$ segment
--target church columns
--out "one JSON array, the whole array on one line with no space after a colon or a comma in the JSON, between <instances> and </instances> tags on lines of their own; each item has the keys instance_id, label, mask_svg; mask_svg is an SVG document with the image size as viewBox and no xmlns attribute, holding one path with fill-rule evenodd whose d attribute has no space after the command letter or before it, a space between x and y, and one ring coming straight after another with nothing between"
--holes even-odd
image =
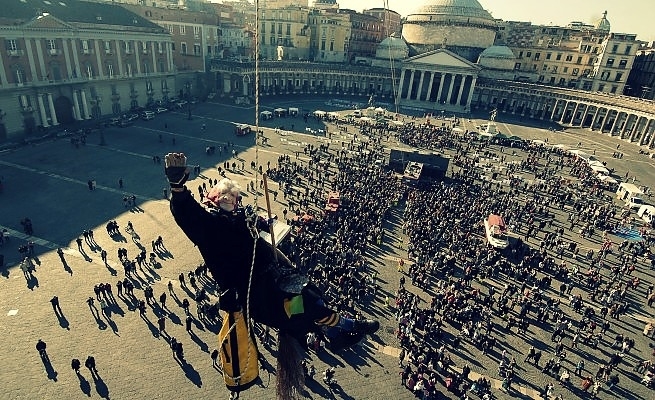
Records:
<instances>
[{"instance_id":1,"label":"church columns","mask_svg":"<svg viewBox=\"0 0 655 400\"><path fill-rule=\"evenodd\" d=\"M452 95L452 92L454 87L455 77L457 75L451 74L450 75L450 81L449 88L447 93L446 104L450 104Z\"/></svg>"},{"instance_id":2,"label":"church columns","mask_svg":"<svg viewBox=\"0 0 655 400\"><path fill-rule=\"evenodd\" d=\"M426 73L426 71L420 71L420 78L417 90L416 100L422 101L421 95L422 97L422 91L424 80Z\"/></svg>"},{"instance_id":3,"label":"church columns","mask_svg":"<svg viewBox=\"0 0 655 400\"><path fill-rule=\"evenodd\" d=\"M461 80L459 89L457 97L456 104L458 107L461 103L464 86L466 79L467 75L459 75L461 76Z\"/></svg>"},{"instance_id":4,"label":"church columns","mask_svg":"<svg viewBox=\"0 0 655 400\"><path fill-rule=\"evenodd\" d=\"M436 73L437 72L433 71L432 70L430 80L428 86L426 98L426 101L431 102L431 96L433 85L435 79Z\"/></svg>"},{"instance_id":5,"label":"church columns","mask_svg":"<svg viewBox=\"0 0 655 400\"><path fill-rule=\"evenodd\" d=\"M411 99L411 95L412 93L415 74L416 70L412 70L409 81L408 90L406 97L406 99Z\"/></svg>"},{"instance_id":6,"label":"church columns","mask_svg":"<svg viewBox=\"0 0 655 400\"><path fill-rule=\"evenodd\" d=\"M400 99L402 95L402 91L404 86L404 82L407 69L403 69L401 73L400 81L396 98L396 102Z\"/></svg>"},{"instance_id":7,"label":"church columns","mask_svg":"<svg viewBox=\"0 0 655 400\"><path fill-rule=\"evenodd\" d=\"M470 110L470 106L472 99L473 93L476 83L477 78L476 76L472 76L472 78L468 96L467 95L466 108Z\"/></svg>"},{"instance_id":8,"label":"church columns","mask_svg":"<svg viewBox=\"0 0 655 400\"><path fill-rule=\"evenodd\" d=\"M438 90L437 98L436 102L439 103L441 102L442 92L446 75L447 74L441 73L440 76L440 82Z\"/></svg>"}]
</instances>

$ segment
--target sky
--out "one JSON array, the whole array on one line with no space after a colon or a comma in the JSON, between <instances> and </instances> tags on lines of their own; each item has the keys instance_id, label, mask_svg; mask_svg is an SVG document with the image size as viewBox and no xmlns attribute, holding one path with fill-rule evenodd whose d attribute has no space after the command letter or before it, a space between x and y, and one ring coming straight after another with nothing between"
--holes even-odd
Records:
<instances>
[{"instance_id":1,"label":"sky","mask_svg":"<svg viewBox=\"0 0 655 400\"><path fill-rule=\"evenodd\" d=\"M556 25L563 26L572 21L577 21L593 24L601 18L603 11L608 10L607 18L611 24L611 31L619 33L634 33L638 35L638 40L651 41L655 40L655 25L652 21L655 8L655 0L550 0L543 2L536 0L478 0L480 4L496 18L514 21L529 21L535 24ZM390 9L399 13L403 16L407 16L429 0L388 0ZM367 8L384 7L385 0L337 0L341 8L348 8L360 11Z\"/></svg>"}]
</instances>

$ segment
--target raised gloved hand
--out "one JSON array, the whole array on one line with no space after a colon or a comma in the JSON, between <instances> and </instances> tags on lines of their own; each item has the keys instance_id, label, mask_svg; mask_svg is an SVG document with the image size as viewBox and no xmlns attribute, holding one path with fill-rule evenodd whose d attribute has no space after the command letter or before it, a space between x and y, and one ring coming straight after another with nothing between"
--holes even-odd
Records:
<instances>
[{"instance_id":1,"label":"raised gloved hand","mask_svg":"<svg viewBox=\"0 0 655 400\"><path fill-rule=\"evenodd\" d=\"M184 184L189 178L190 169L187 165L187 157L182 153L169 153L165 155L165 173L171 188L182 188Z\"/></svg>"}]
</instances>

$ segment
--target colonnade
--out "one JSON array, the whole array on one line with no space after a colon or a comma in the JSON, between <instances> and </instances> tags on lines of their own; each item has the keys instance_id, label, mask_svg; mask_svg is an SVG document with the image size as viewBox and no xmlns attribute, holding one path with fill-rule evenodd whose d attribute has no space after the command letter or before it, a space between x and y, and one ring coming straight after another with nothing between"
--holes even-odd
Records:
<instances>
[{"instance_id":1,"label":"colonnade","mask_svg":"<svg viewBox=\"0 0 655 400\"><path fill-rule=\"evenodd\" d=\"M585 128L614 136L633 142L651 147L655 146L655 115L623 107L619 105L614 106L575 98L560 98L555 95L533 91L518 92L510 90L500 90L492 88L479 87L474 99L474 108L494 108L506 113L555 122L563 126Z\"/></svg>"},{"instance_id":2,"label":"colonnade","mask_svg":"<svg viewBox=\"0 0 655 400\"><path fill-rule=\"evenodd\" d=\"M423 102L469 107L473 96L473 92L476 84L477 76L471 74L435 71L415 69L403 69L401 75L398 90L397 100L413 100Z\"/></svg>"}]
</instances>

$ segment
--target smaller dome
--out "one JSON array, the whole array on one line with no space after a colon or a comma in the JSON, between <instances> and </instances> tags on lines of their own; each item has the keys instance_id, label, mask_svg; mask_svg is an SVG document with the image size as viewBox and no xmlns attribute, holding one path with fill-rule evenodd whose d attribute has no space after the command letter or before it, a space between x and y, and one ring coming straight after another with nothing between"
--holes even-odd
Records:
<instances>
[{"instance_id":1,"label":"smaller dome","mask_svg":"<svg viewBox=\"0 0 655 400\"><path fill-rule=\"evenodd\" d=\"M516 57L510 48L506 46L495 45L487 48L480 54L480 58L490 58L511 59L515 59Z\"/></svg>"},{"instance_id":2,"label":"smaller dome","mask_svg":"<svg viewBox=\"0 0 655 400\"><path fill-rule=\"evenodd\" d=\"M606 17L607 15L607 11L604 11L603 16L595 25L595 29L601 31L610 32L610 27L611 27L610 23L607 19Z\"/></svg>"},{"instance_id":3,"label":"smaller dome","mask_svg":"<svg viewBox=\"0 0 655 400\"><path fill-rule=\"evenodd\" d=\"M395 33L385 39L377 46L376 53L376 58L384 59L388 59L390 57L394 59L403 59L407 57L409 53L409 48L407 44L404 39L400 37Z\"/></svg>"}]
</instances>

